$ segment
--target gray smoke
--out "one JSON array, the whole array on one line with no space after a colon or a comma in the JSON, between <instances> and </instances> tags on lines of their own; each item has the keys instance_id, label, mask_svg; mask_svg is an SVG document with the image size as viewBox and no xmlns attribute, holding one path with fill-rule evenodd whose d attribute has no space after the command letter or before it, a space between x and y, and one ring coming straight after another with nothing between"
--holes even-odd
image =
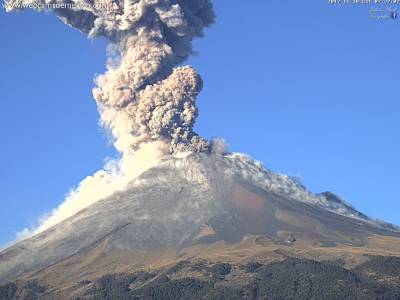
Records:
<instances>
[{"instance_id":1,"label":"gray smoke","mask_svg":"<svg viewBox=\"0 0 400 300\"><path fill-rule=\"evenodd\" d=\"M214 14L209 0L9 0L5 6L7 11L21 10L27 8L52 11L65 23L93 37L103 36L109 39L107 71L96 78L96 84L93 94L98 106L102 126L110 131L115 140L114 145L122 155L120 159L108 162L103 169L81 181L77 187L71 191L62 204L41 220L38 228L24 231L22 238L41 232L64 220L97 201L127 187L131 181L147 169L157 164L163 156L171 154L178 156L190 152L211 152L212 145L192 130L198 113L195 100L202 87L202 80L192 67L176 67L192 54L192 39L203 35L203 28L214 22ZM214 151L222 147L215 147Z\"/></svg>"},{"instance_id":2,"label":"gray smoke","mask_svg":"<svg viewBox=\"0 0 400 300\"><path fill-rule=\"evenodd\" d=\"M202 80L192 67L176 67L192 53L192 39L203 35L203 28L214 22L214 15L211 3L207 0L64 0L11 0L6 3L6 9L10 11L31 7L39 10L50 9L65 23L86 33L91 37L105 36L111 41L106 73L97 77L96 82L97 86L93 91L94 97L98 105L102 126L110 130L115 139L115 147L124 154L138 150L141 144L161 140L170 144L170 153L186 151L207 152L211 150L208 141L198 136L193 130L194 123L197 116L196 97L202 88Z\"/></svg>"}]
</instances>

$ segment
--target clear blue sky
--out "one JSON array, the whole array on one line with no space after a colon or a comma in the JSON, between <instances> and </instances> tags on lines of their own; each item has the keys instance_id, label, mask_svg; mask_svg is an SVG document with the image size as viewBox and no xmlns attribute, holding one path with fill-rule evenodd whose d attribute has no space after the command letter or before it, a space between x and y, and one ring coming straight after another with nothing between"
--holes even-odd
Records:
<instances>
[{"instance_id":1,"label":"clear blue sky","mask_svg":"<svg viewBox=\"0 0 400 300\"><path fill-rule=\"evenodd\" d=\"M265 0L238 1L214 0L218 23L206 31L206 38L194 42L199 55L189 60L200 72L205 82L204 90L199 98L200 116L195 129L205 137L222 136L230 143L232 150L248 153L273 170L301 176L305 185L315 192L332 190L366 214L400 224L400 203L398 193L400 178L400 151L399 56L400 20L380 21L368 19L370 6L331 6L324 0L297 1ZM0 11L1 56L0 83L1 99L0 120L0 183L1 187L0 208L0 245L10 240L17 231L34 224L37 218L58 205L68 190L86 176L101 168L105 157L115 155L103 132L98 128L96 107L91 95L94 74L104 71L106 41L91 41L77 31L64 25L50 14L40 14L33 12L6 14Z\"/></svg>"}]
</instances>

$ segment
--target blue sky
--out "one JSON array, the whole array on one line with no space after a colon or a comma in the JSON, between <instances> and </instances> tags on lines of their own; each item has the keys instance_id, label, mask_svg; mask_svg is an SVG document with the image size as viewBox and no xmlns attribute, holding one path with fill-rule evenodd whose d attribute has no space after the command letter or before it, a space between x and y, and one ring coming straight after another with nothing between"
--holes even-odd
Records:
<instances>
[{"instance_id":1,"label":"blue sky","mask_svg":"<svg viewBox=\"0 0 400 300\"><path fill-rule=\"evenodd\" d=\"M206 83L198 101L200 114L195 130L206 137L222 136L229 142L232 150L248 153L273 170L300 176L307 187L314 192L333 191L370 216L400 224L400 202L398 198L400 159L400 105L398 99L399 60L398 56L400 20L370 20L369 14L370 5L330 5L324 0L297 1L265 0L238 1L214 0L218 23L206 31L206 37L194 43L199 54L188 61L197 68ZM1 57L0 85L2 105L0 112L0 179L2 192L0 199L0 245L12 239L17 231L34 224L38 218L59 204L68 190L88 175L101 168L105 157L114 155L114 151L97 124L97 110L91 95L94 74L104 71L106 41L102 40L91 41L77 31L64 25L52 15L29 12L6 14L0 11Z\"/></svg>"}]
</instances>

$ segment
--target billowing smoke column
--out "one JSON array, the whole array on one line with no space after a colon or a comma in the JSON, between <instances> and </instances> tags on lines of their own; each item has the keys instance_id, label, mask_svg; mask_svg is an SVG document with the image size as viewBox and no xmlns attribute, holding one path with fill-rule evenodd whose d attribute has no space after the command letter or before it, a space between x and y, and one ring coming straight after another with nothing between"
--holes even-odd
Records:
<instances>
[{"instance_id":1,"label":"billowing smoke column","mask_svg":"<svg viewBox=\"0 0 400 300\"><path fill-rule=\"evenodd\" d=\"M164 139L170 144L170 152L186 150L193 151L208 151L209 143L193 132L193 127L197 114L195 100L202 87L201 79L194 69L187 67L173 68L191 54L191 40L196 36L201 36L203 27L210 24L214 17L210 3L205 0L140 0L142 1L107 2L95 3L95 7L105 5L112 8L99 11L88 12L83 15L68 11L61 11L59 14L66 23L88 32L90 36L106 35L114 42L113 51L117 55L110 59L107 73L97 78L97 86L94 90L94 97L99 105L102 123L111 130L116 139L116 148L123 152L137 149L141 143Z\"/></svg>"},{"instance_id":2,"label":"billowing smoke column","mask_svg":"<svg viewBox=\"0 0 400 300\"><path fill-rule=\"evenodd\" d=\"M175 154L183 152L210 152L210 143L192 131L197 114L195 100L202 87L202 80L192 67L178 67L192 52L192 38L203 36L203 28L214 22L214 15L211 3L207 0L11 0L5 4L8 11L32 8L39 10L51 10L65 23L86 33L91 37L104 36L110 40L108 64L106 73L97 77L93 93L99 109L101 124L113 134L116 149L122 154L122 158L81 182L77 190L73 191L62 205L51 214L43 223L40 231L45 229L72 215L81 209L123 187L139 173L151 165L151 161L163 153ZM154 157L146 158L143 152L154 153ZM137 166L147 160L146 166Z\"/></svg>"},{"instance_id":3,"label":"billowing smoke column","mask_svg":"<svg viewBox=\"0 0 400 300\"><path fill-rule=\"evenodd\" d=\"M44 8L52 8L63 22L86 33L91 37L104 36L112 41L107 72L96 79L97 85L93 92L100 111L102 125L110 129L116 140L116 148L123 153L138 149L140 144L162 139L170 143L170 153L185 150L200 152L209 151L209 143L192 131L197 114L195 100L202 87L201 78L192 67L174 67L183 62L192 53L191 40L197 36L202 36L204 27L211 24L215 18L209 0L134 0L128 1L92 0L39 0L33 4L30 0L11 0L8 4L9 9L21 8L26 3L31 3L31 7Z\"/></svg>"}]
</instances>

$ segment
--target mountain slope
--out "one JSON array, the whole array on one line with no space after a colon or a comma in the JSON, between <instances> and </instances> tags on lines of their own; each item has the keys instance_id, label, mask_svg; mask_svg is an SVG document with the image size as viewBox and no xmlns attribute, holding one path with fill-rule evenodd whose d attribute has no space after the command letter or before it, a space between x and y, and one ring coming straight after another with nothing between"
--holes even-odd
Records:
<instances>
[{"instance_id":1,"label":"mountain slope","mask_svg":"<svg viewBox=\"0 0 400 300\"><path fill-rule=\"evenodd\" d=\"M58 274L67 273L74 280L88 276L96 276L117 270L124 271L150 265L154 268L166 266L181 258L204 258L214 260L276 259L285 255L315 258L343 258L341 253L350 253L349 261L365 253L379 253L395 255L400 253L400 233L390 224L376 223L354 209L331 193L314 195L287 176L275 174L265 169L259 164L241 155L224 156L200 154L192 154L184 158L168 158L136 179L127 190L97 202L68 219L44 232L16 244L0 253L0 283L6 283L21 276L30 277L54 278Z\"/></svg>"}]
</instances>

